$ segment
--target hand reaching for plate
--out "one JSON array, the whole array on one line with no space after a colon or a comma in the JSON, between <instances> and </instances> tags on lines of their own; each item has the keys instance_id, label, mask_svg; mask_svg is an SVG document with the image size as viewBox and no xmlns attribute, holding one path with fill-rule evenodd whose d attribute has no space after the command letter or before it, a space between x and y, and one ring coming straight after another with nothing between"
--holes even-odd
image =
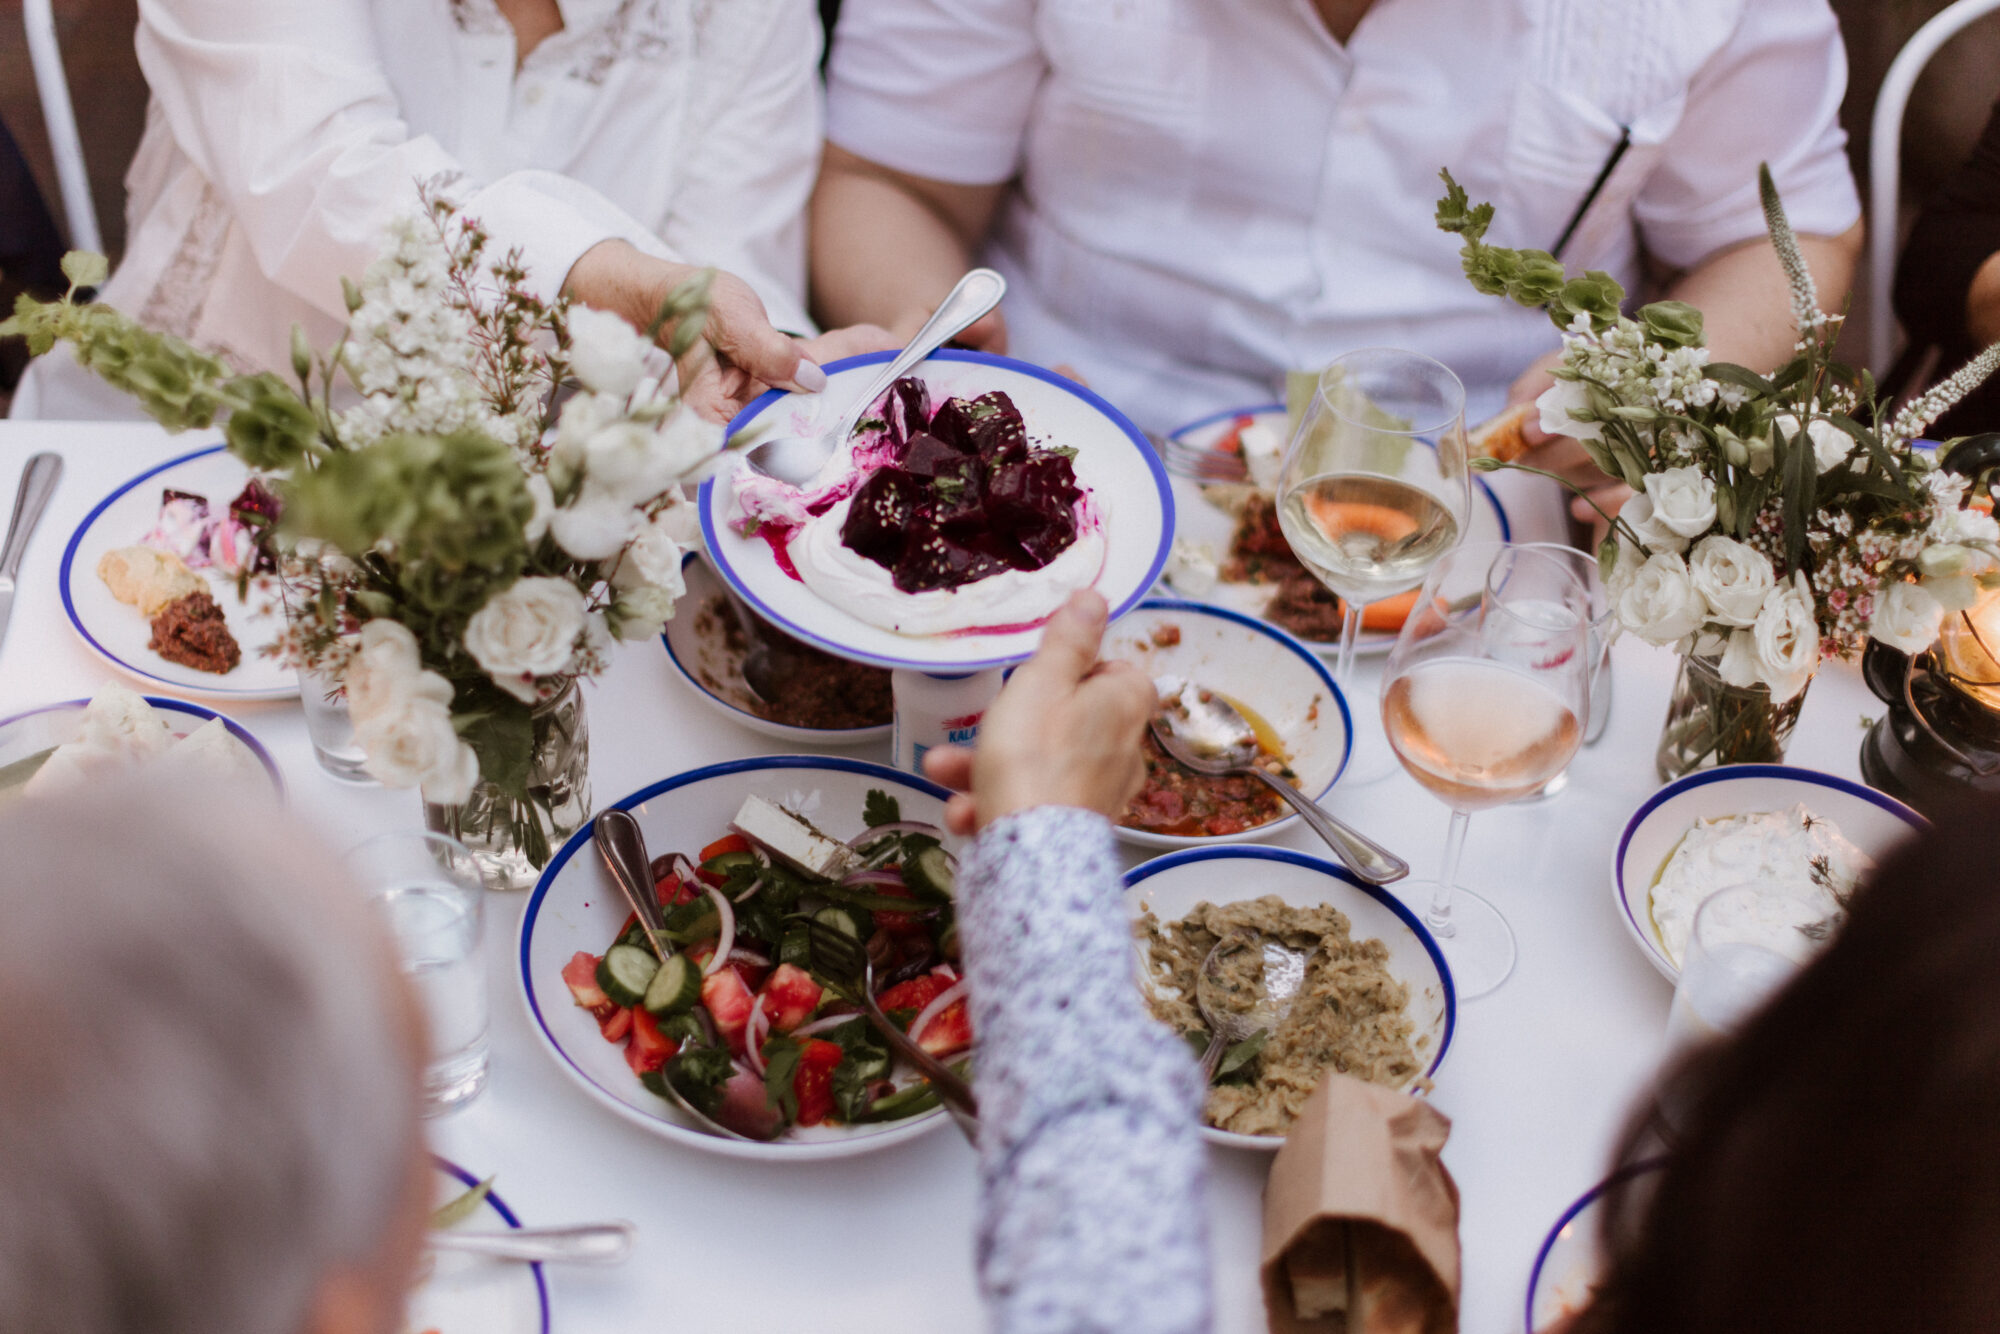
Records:
<instances>
[{"instance_id":1,"label":"hand reaching for plate","mask_svg":"<svg viewBox=\"0 0 2000 1334\"><path fill-rule=\"evenodd\" d=\"M1059 805L1091 809L1115 819L1141 787L1145 776L1140 739L1157 702L1152 682L1132 663L1099 661L1098 654L1109 611L1105 599L1094 591L1079 591L1048 621L1039 652L1016 671L982 721L976 749L943 746L925 755L925 770L932 779L960 790L947 806L946 825L964 837L1004 816L1036 806Z\"/></svg>"},{"instance_id":2,"label":"hand reaching for plate","mask_svg":"<svg viewBox=\"0 0 2000 1334\"><path fill-rule=\"evenodd\" d=\"M1632 493L1628 486L1600 470L1577 440L1566 436L1554 436L1543 430L1538 415L1531 414L1521 434L1533 450L1526 462L1565 478L1588 493L1589 501L1577 495L1569 500L1569 512L1580 522L1592 525L1593 546L1605 536L1606 524L1591 502L1613 516ZM1561 352L1551 352L1530 366L1509 389L1508 406L1535 400L1555 382L1550 370L1561 363Z\"/></svg>"}]
</instances>

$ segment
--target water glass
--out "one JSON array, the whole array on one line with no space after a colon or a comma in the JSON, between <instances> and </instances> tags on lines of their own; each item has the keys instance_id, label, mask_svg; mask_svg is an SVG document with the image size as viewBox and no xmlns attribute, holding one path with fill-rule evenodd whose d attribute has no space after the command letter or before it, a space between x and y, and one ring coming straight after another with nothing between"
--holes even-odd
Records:
<instances>
[{"instance_id":1,"label":"water glass","mask_svg":"<svg viewBox=\"0 0 2000 1334\"><path fill-rule=\"evenodd\" d=\"M1520 549L1542 552L1568 565L1585 590L1588 603L1590 638L1587 675L1588 711L1581 744L1587 747L1596 743L1606 731L1612 701L1611 650L1616 618L1594 554L1559 543L1520 543ZM1552 797L1568 786L1567 768L1523 802L1534 802Z\"/></svg>"},{"instance_id":2,"label":"water glass","mask_svg":"<svg viewBox=\"0 0 2000 1334\"><path fill-rule=\"evenodd\" d=\"M298 669L301 703L315 758L328 775L345 782L371 784L377 781L365 769L366 753L358 743L340 682L331 676L300 665Z\"/></svg>"},{"instance_id":3,"label":"water glass","mask_svg":"<svg viewBox=\"0 0 2000 1334\"><path fill-rule=\"evenodd\" d=\"M391 833L363 842L348 855L351 872L378 906L394 940L402 970L419 1001L426 1019L430 1057L424 1080L425 1115L437 1115L467 1103L485 1087L488 1069L488 1003L481 949L483 894L478 868L470 852L455 840L432 833Z\"/></svg>"},{"instance_id":4,"label":"water glass","mask_svg":"<svg viewBox=\"0 0 2000 1334\"><path fill-rule=\"evenodd\" d=\"M1767 893L1755 883L1724 888L1705 898L1697 909L1683 959L1668 1023L1668 1042L1672 1050L1731 1033L1798 973L1817 945L1813 938L1767 911Z\"/></svg>"}]
</instances>

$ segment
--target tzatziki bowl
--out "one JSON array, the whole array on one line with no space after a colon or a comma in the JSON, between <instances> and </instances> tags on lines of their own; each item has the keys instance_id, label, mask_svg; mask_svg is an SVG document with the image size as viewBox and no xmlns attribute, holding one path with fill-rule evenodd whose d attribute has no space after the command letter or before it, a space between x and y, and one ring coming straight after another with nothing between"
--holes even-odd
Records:
<instances>
[{"instance_id":1,"label":"tzatziki bowl","mask_svg":"<svg viewBox=\"0 0 2000 1334\"><path fill-rule=\"evenodd\" d=\"M863 390L893 353L884 352L828 363L829 387L819 395L768 393L748 406L728 427L733 451L700 490L699 508L705 546L717 572L760 616L794 638L853 661L941 673L969 673L1018 662L1035 652L1046 617L1075 589L1094 586L1110 603L1114 619L1142 600L1165 566L1174 528L1173 498L1162 463L1146 440L1118 410L1077 381L1028 363L977 352L945 350L911 370L937 417L918 420L890 405L872 414L807 488L786 488L752 471L742 449L769 438L812 435ZM941 463L928 453L920 465L903 445L883 444L893 416L895 440L941 430L947 406L960 424L986 422L996 410L998 394L1012 404L1013 439L1044 463L1061 453L1062 486L1077 487L1075 524L1009 568L993 569L989 553L963 551L953 543L982 544L1010 531L993 515L1037 508L1035 480L1016 475L1004 491L997 470L967 480L955 470L962 463L1002 464L952 432L952 520L972 528L949 530L927 492L910 524L892 500L864 483L944 477ZM936 555L938 583L896 583L889 568L867 554L901 531L931 534L908 551ZM1028 461L1005 455L1006 468L1021 469ZM989 494L1003 510L980 509Z\"/></svg>"},{"instance_id":2,"label":"tzatziki bowl","mask_svg":"<svg viewBox=\"0 0 2000 1334\"><path fill-rule=\"evenodd\" d=\"M1876 865L1900 842L1928 824L1920 814L1892 797L1853 781L1800 767L1760 764L1727 766L1686 775L1660 789L1642 804L1627 823L1614 850L1611 869L1612 891L1622 922L1645 956L1670 982L1678 979L1679 968L1655 917L1654 890L1666 868L1691 832L1711 821L1761 815L1782 815L1801 807L1816 822L1826 822L1819 832L1839 837ZM1730 886L1717 882L1706 887L1711 892Z\"/></svg>"}]
</instances>

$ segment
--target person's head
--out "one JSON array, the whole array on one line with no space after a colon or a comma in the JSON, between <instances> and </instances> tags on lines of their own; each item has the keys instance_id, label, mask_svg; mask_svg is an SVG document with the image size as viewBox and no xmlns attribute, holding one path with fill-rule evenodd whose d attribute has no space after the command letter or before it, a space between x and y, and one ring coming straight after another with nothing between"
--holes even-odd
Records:
<instances>
[{"instance_id":1,"label":"person's head","mask_svg":"<svg viewBox=\"0 0 2000 1334\"><path fill-rule=\"evenodd\" d=\"M1992 828L1999 811L1989 806L1948 817L1892 857L1854 898L1849 921L1825 952L1732 1039L1701 1052L1669 1074L1658 1098L1671 1128L1668 1168L1610 1194L1606 1235L1612 1261L1598 1301L1576 1327L1591 1334L1777 1334L1896 1330L1943 1334L1992 1329L2000 1317L2000 1004L2000 886L1995 879ZM1627 1153L1641 1152L1652 1117L1628 1131Z\"/></svg>"},{"instance_id":2,"label":"person's head","mask_svg":"<svg viewBox=\"0 0 2000 1334\"><path fill-rule=\"evenodd\" d=\"M420 1027L380 926L320 843L276 811L245 813L125 788L96 788L86 800L17 801L0 816L0 1330L101 1334L400 1334L402 1300L419 1250L428 1190L419 1124Z\"/></svg>"}]
</instances>

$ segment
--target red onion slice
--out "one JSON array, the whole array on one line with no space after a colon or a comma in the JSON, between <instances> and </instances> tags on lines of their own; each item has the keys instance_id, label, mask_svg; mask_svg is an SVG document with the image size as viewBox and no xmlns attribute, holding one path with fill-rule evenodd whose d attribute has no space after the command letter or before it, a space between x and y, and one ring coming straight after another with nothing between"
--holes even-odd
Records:
<instances>
[{"instance_id":1,"label":"red onion slice","mask_svg":"<svg viewBox=\"0 0 2000 1334\"><path fill-rule=\"evenodd\" d=\"M826 1016L803 1025L792 1031L791 1036L796 1039L806 1038L820 1032L826 1031L852 1021L859 1016L852 1011L844 1013Z\"/></svg>"},{"instance_id":2,"label":"red onion slice","mask_svg":"<svg viewBox=\"0 0 2000 1334\"><path fill-rule=\"evenodd\" d=\"M756 896L764 886L765 882L764 877L760 876L753 880L750 886L736 899L739 904L750 900Z\"/></svg>"},{"instance_id":3,"label":"red onion slice","mask_svg":"<svg viewBox=\"0 0 2000 1334\"><path fill-rule=\"evenodd\" d=\"M731 949L729 959L744 962L761 967L771 967L771 960L758 952L741 947Z\"/></svg>"},{"instance_id":4,"label":"red onion slice","mask_svg":"<svg viewBox=\"0 0 2000 1334\"><path fill-rule=\"evenodd\" d=\"M768 1024L763 1007L763 996L759 994L754 1001L748 1018L745 1036L746 1056L755 1074L761 1079L765 1074L766 1068L761 1053L761 1047L768 1030Z\"/></svg>"},{"instance_id":5,"label":"red onion slice","mask_svg":"<svg viewBox=\"0 0 2000 1334\"><path fill-rule=\"evenodd\" d=\"M716 905L720 921L720 934L715 950L703 968L704 977L711 975L726 964L733 949L736 931L735 914L729 900L714 887L706 887L706 892Z\"/></svg>"},{"instance_id":6,"label":"red onion slice","mask_svg":"<svg viewBox=\"0 0 2000 1334\"><path fill-rule=\"evenodd\" d=\"M866 870L853 873L841 879L837 884L842 888L857 888L869 886L907 887L900 871L882 870Z\"/></svg>"},{"instance_id":7,"label":"red onion slice","mask_svg":"<svg viewBox=\"0 0 2000 1334\"><path fill-rule=\"evenodd\" d=\"M942 842L945 835L943 830L934 824L916 821L899 821L871 827L847 843L848 847L857 849L886 836L905 834L918 834L930 836Z\"/></svg>"},{"instance_id":8,"label":"red onion slice","mask_svg":"<svg viewBox=\"0 0 2000 1334\"><path fill-rule=\"evenodd\" d=\"M919 1013L909 1027L908 1034L912 1042L920 1042L921 1036L931 1021L951 1005L965 996L968 990L968 982L962 979L936 997Z\"/></svg>"}]
</instances>

